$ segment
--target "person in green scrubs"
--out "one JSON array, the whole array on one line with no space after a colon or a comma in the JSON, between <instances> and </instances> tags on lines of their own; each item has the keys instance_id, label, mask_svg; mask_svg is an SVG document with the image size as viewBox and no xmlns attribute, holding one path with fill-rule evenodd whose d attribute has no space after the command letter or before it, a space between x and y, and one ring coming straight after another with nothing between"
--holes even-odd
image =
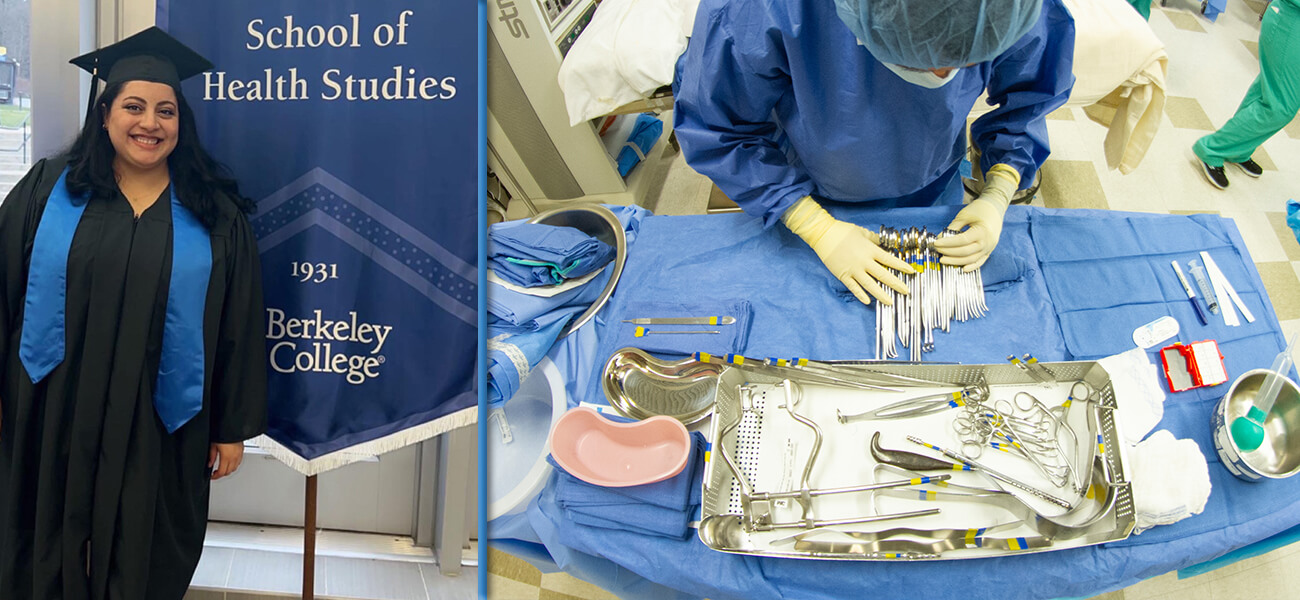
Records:
<instances>
[{"instance_id":1,"label":"person in green scrubs","mask_svg":"<svg viewBox=\"0 0 1300 600\"><path fill-rule=\"evenodd\" d=\"M1263 170L1252 158L1253 153L1264 142L1290 123L1300 109L1300 0L1275 0L1267 8L1262 19L1259 43L1260 74L1251 85L1233 117L1219 130L1198 140L1192 147L1209 182L1222 190L1230 184L1223 169L1226 163L1233 163L1249 176L1259 177Z\"/></svg>"}]
</instances>

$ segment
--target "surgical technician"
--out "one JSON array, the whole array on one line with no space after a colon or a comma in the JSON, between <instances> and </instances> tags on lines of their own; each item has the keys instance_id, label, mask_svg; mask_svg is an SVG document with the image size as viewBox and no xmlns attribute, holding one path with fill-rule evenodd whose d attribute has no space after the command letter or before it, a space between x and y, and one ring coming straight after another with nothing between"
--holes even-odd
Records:
<instances>
[{"instance_id":1,"label":"surgical technician","mask_svg":"<svg viewBox=\"0 0 1300 600\"><path fill-rule=\"evenodd\" d=\"M1275 0L1266 8L1262 17L1258 48L1260 73L1249 88L1232 118L1217 131L1198 140L1193 147L1207 180L1216 188L1225 189L1230 184L1224 169L1225 162L1234 164L1250 177L1261 177L1263 169L1251 158L1256 149L1292 121L1300 110L1300 0Z\"/></svg>"},{"instance_id":2,"label":"surgical technician","mask_svg":"<svg viewBox=\"0 0 1300 600\"><path fill-rule=\"evenodd\" d=\"M872 202L878 208L960 203L964 199L958 170L967 147L965 125L975 101L985 89L995 109L976 120L970 129L986 181L983 193L959 212L948 228L963 232L937 242L945 264L979 268L997 244L1008 202L1023 180L1028 184L1049 154L1045 115L1064 104L1072 86L1073 20L1058 0L701 0L688 49L678 62L675 80L675 129L686 159L748 213L761 217L769 228L779 220L810 245L828 269L864 304L872 296L889 303L881 283L906 294L906 286L888 269L911 273L907 265L878 247L875 233L831 217L818 202Z\"/></svg>"}]
</instances>

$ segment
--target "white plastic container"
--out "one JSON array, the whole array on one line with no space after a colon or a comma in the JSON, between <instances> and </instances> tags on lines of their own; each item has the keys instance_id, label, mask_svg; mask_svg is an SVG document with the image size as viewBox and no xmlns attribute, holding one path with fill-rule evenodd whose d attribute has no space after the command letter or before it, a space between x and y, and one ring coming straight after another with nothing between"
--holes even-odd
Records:
<instances>
[{"instance_id":1,"label":"white plastic container","mask_svg":"<svg viewBox=\"0 0 1300 600\"><path fill-rule=\"evenodd\" d=\"M546 459L550 452L548 437L553 425L567 409L568 399L563 376L549 358L544 358L530 373L512 398L503 407L504 420L495 410L489 410L485 444L487 455L487 520L523 511L529 501L541 492L552 469Z\"/></svg>"}]
</instances>

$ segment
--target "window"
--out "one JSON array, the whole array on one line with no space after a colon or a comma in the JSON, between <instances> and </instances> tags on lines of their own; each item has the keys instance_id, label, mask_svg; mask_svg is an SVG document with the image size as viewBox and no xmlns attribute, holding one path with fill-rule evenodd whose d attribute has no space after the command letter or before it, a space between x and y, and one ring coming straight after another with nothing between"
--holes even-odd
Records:
<instances>
[{"instance_id":1,"label":"window","mask_svg":"<svg viewBox=\"0 0 1300 600\"><path fill-rule=\"evenodd\" d=\"M31 0L0 0L0 197L6 194L27 170L32 159L30 144L31 132L30 112L31 108Z\"/></svg>"}]
</instances>

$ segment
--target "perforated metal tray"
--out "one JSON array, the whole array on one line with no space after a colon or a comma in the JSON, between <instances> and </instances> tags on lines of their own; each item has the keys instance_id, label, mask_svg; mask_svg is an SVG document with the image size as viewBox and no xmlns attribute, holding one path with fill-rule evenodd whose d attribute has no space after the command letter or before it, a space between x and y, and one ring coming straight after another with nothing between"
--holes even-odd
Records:
<instances>
[{"instance_id":1,"label":"perforated metal tray","mask_svg":"<svg viewBox=\"0 0 1300 600\"><path fill-rule=\"evenodd\" d=\"M1104 499L1104 514L1084 528L1073 529L1067 539L1052 539L1050 545L1011 549L969 547L936 553L866 551L860 543L793 544L788 539L800 530L748 531L733 522L743 514L738 484L719 452L725 448L757 490L769 492L795 491L811 445L812 433L775 407L782 399L767 406L763 395L769 396L779 378L747 372L743 367L728 367L720 376L710 438L714 444L704 471L701 540L715 551L777 557L846 560L950 560L1058 550L1122 540L1132 533L1135 523L1132 496L1125 469L1124 445L1112 412L1117 405L1108 374L1097 362L1046 363L1058 384L1041 384L1015 365L880 365L876 370L956 386L970 386L985 381L994 399L1024 390L1036 394L1048 407L1061 404L1074 381L1083 380L1099 392L1100 401L1071 412L1071 423L1080 434L1080 444L1099 444L1095 464L1104 469L1109 488ZM926 389L884 392L822 388L813 383L804 383L805 397L796 408L800 414L815 421L823 431L823 446L808 485L814 489L876 483L875 464L867 446L873 432L880 431L891 447L942 458L930 451L902 441L909 433L941 445L952 445L949 423L952 415L943 413L916 419L840 424L835 418L836 408L855 413L926 393ZM1000 508L969 503L930 503L924 507L940 506L941 515L868 524L838 526L833 529L875 533L896 528L927 529L971 529L1001 525L1007 539L1040 535L1034 523ZM885 498L864 492L816 498L818 518L840 519L870 516ZM750 411L742 411L740 386L749 384L766 391L751 397ZM964 484L990 488L997 487L979 475L958 473ZM793 501L772 510L786 511L780 521L799 520L799 506ZM731 520L729 533L719 536L710 526ZM723 438L718 434L740 414L742 422ZM994 457L985 453L980 461L989 464ZM895 512L917 508L901 505Z\"/></svg>"}]
</instances>

